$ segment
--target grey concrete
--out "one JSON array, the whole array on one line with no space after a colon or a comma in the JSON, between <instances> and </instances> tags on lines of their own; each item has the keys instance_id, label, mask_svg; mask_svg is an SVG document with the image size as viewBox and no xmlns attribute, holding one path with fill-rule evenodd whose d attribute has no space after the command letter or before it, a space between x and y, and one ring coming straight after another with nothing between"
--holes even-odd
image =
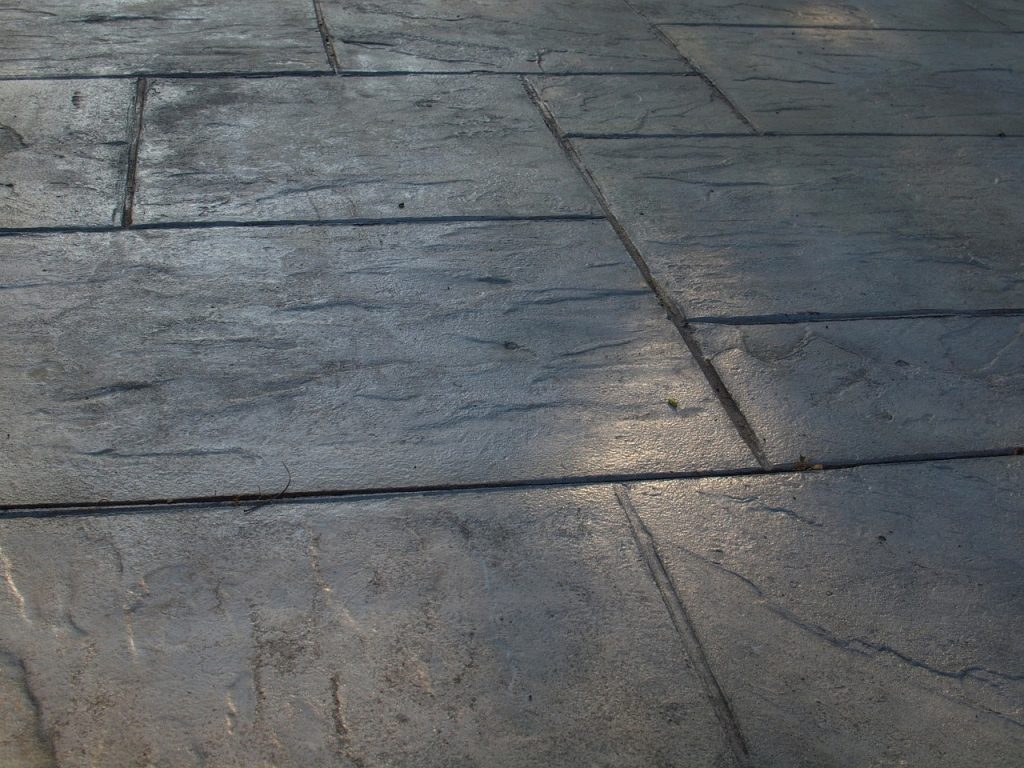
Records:
<instances>
[{"instance_id":1,"label":"grey concrete","mask_svg":"<svg viewBox=\"0 0 1024 768\"><path fill-rule=\"evenodd\" d=\"M0 28L4 29L0 60L0 76L28 76L78 74L130 74L154 72L289 71L330 71L310 0L219 0L215 3L198 0L90 0L87 4L76 0L13 0L0 8Z\"/></svg>"},{"instance_id":2,"label":"grey concrete","mask_svg":"<svg viewBox=\"0 0 1024 768\"><path fill-rule=\"evenodd\" d=\"M513 78L402 77L355 79L334 78L155 82L149 93L139 163L136 221L143 223L168 221L387 218L460 215L543 215L598 212L596 204L555 143L521 84Z\"/></svg>"},{"instance_id":3,"label":"grey concrete","mask_svg":"<svg viewBox=\"0 0 1024 768\"><path fill-rule=\"evenodd\" d=\"M751 765L817 768L879 766L1013 768L1024 753L1024 565L1021 546L1024 489L1019 458L866 468L783 476L650 484L631 489L631 498L653 538L751 747Z\"/></svg>"},{"instance_id":4,"label":"grey concrete","mask_svg":"<svg viewBox=\"0 0 1024 768\"><path fill-rule=\"evenodd\" d=\"M752 466L751 458L680 340L605 222L328 228L218 229L0 238L7 326L0 340L0 410L7 460L0 465L0 495L9 504L279 492L291 476L291 491L510 481L580 475Z\"/></svg>"},{"instance_id":5,"label":"grey concrete","mask_svg":"<svg viewBox=\"0 0 1024 768\"><path fill-rule=\"evenodd\" d=\"M739 3L734 0L627 0L653 21L664 23L676 22L689 24L764 25L915 29L977 31L1005 29L984 6L993 4L987 0L970 0L970 4L962 0L837 0L810 2L802 0L761 0L757 2ZM1005 0L1005 5L1012 5L1015 0Z\"/></svg>"},{"instance_id":6,"label":"grey concrete","mask_svg":"<svg viewBox=\"0 0 1024 768\"><path fill-rule=\"evenodd\" d=\"M1024 308L1019 200L1024 196L1024 141L1011 139L827 138L798 138L577 141L584 159L654 271L692 318L813 312L838 313Z\"/></svg>"},{"instance_id":7,"label":"grey concrete","mask_svg":"<svg viewBox=\"0 0 1024 768\"><path fill-rule=\"evenodd\" d=\"M3 755L41 755L40 765L452 766L731 766L720 729L609 487L392 498L265 508L248 516L232 509L178 511L120 517L1 520L3 583L0 587L1 702L30 701L7 726L21 734Z\"/></svg>"},{"instance_id":8,"label":"grey concrete","mask_svg":"<svg viewBox=\"0 0 1024 768\"><path fill-rule=\"evenodd\" d=\"M126 174L134 84L124 81L102 83L86 80L0 82L0 228L17 227L110 225L119 221Z\"/></svg>"},{"instance_id":9,"label":"grey concrete","mask_svg":"<svg viewBox=\"0 0 1024 768\"><path fill-rule=\"evenodd\" d=\"M595 76L529 77L540 97L556 117L562 130L569 134L624 134L632 136L659 134L750 133L750 129L736 116L728 104L721 98L699 77L692 75Z\"/></svg>"},{"instance_id":10,"label":"grey concrete","mask_svg":"<svg viewBox=\"0 0 1024 768\"><path fill-rule=\"evenodd\" d=\"M696 66L709 75L734 101L755 125L764 131L806 133L887 133L1024 134L1024 85L1019 74L1024 66L1024 47L1016 34L959 33L817 29L785 29L682 27L669 26L664 31Z\"/></svg>"},{"instance_id":11,"label":"grey concrete","mask_svg":"<svg viewBox=\"0 0 1024 768\"><path fill-rule=\"evenodd\" d=\"M1024 317L871 321L737 327L700 326L697 337L763 441L769 456L775 463L791 463L799 460L844 462L921 453L963 452L1024 446Z\"/></svg>"},{"instance_id":12,"label":"grey concrete","mask_svg":"<svg viewBox=\"0 0 1024 768\"><path fill-rule=\"evenodd\" d=\"M964 0L981 14L998 22L1004 27L1019 32L1024 30L1024 9L1019 2L1012 0Z\"/></svg>"},{"instance_id":13,"label":"grey concrete","mask_svg":"<svg viewBox=\"0 0 1024 768\"><path fill-rule=\"evenodd\" d=\"M533 0L509 3L502 0L409 0L400 4L378 0L323 0L325 16L333 33L342 69L388 71L612 72L679 71L684 69L675 51L621 0L590 0L585 5L565 0Z\"/></svg>"}]
</instances>

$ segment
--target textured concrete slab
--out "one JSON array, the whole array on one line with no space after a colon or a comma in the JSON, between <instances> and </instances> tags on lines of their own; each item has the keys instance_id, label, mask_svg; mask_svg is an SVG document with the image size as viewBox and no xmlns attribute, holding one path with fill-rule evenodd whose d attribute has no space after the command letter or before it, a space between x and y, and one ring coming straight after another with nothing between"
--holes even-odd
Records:
<instances>
[{"instance_id":1,"label":"textured concrete slab","mask_svg":"<svg viewBox=\"0 0 1024 768\"><path fill-rule=\"evenodd\" d=\"M134 84L127 81L98 82L83 80L0 82L0 228L66 225L108 225L119 221L126 171Z\"/></svg>"},{"instance_id":2,"label":"textured concrete slab","mask_svg":"<svg viewBox=\"0 0 1024 768\"><path fill-rule=\"evenodd\" d=\"M793 463L803 455L811 461L843 462L912 454L975 451L1024 446L1024 319L1016 316L976 319L955 318L737 327L703 326L697 329L698 338L759 435L763 438L769 458L778 463Z\"/></svg>"},{"instance_id":3,"label":"textured concrete slab","mask_svg":"<svg viewBox=\"0 0 1024 768\"><path fill-rule=\"evenodd\" d=\"M625 134L639 136L673 133L750 133L749 129L700 77L686 75L647 75L643 76L595 76L529 77L530 81L557 119L562 130L569 134Z\"/></svg>"},{"instance_id":4,"label":"textured concrete slab","mask_svg":"<svg viewBox=\"0 0 1024 768\"><path fill-rule=\"evenodd\" d=\"M766 477L651 484L632 489L631 498L650 531L751 747L751 765L798 767L896 765L912 768L1013 768L1024 753L1024 567L1021 547L1024 486L1021 459L996 459Z\"/></svg>"},{"instance_id":5,"label":"textured concrete slab","mask_svg":"<svg viewBox=\"0 0 1024 768\"><path fill-rule=\"evenodd\" d=\"M558 147L520 83L513 78L403 77L354 79L337 78L155 82L148 97L138 179L136 222L170 221L389 218L458 215L542 215L599 212L591 196Z\"/></svg>"},{"instance_id":6,"label":"textured concrete slab","mask_svg":"<svg viewBox=\"0 0 1024 768\"><path fill-rule=\"evenodd\" d=\"M46 751L60 766L152 765L567 766L729 766L721 731L609 488L406 497L268 508L246 516L238 510L186 510L148 515L0 521L5 583L0 589L0 637L17 680L0 679L10 697L27 696L35 705L24 712L15 749Z\"/></svg>"},{"instance_id":7,"label":"textured concrete slab","mask_svg":"<svg viewBox=\"0 0 1024 768\"><path fill-rule=\"evenodd\" d=\"M324 13L332 31L342 69L389 71L610 72L681 71L685 69L676 52L621 0L593 0L584 7L565 0L539 0L512 3L495 0L410 0L402 3L368 0L323 0Z\"/></svg>"},{"instance_id":8,"label":"textured concrete slab","mask_svg":"<svg viewBox=\"0 0 1024 768\"><path fill-rule=\"evenodd\" d=\"M91 0L86 5L78 0L48 0L44 4L26 0L13 0L0 8L0 28L4 28L4 45L0 53L0 76L47 76L73 74L96 75L185 72L330 70L320 35L312 3L307 0L220 0L214 3L196 0Z\"/></svg>"},{"instance_id":9,"label":"textured concrete slab","mask_svg":"<svg viewBox=\"0 0 1024 768\"><path fill-rule=\"evenodd\" d=\"M376 226L371 228L301 227L126 232L0 239L7 329L0 339L0 412L6 436L0 474L3 501L13 503L156 498L280 491L290 481L291 491L495 482L580 475L751 466L752 460L676 333L605 222Z\"/></svg>"},{"instance_id":10,"label":"textured concrete slab","mask_svg":"<svg viewBox=\"0 0 1024 768\"><path fill-rule=\"evenodd\" d=\"M838 313L1024 308L1020 241L1024 232L1018 201L1024 196L1024 142L1012 139L796 138L687 139L631 141L577 141L584 159L659 278L692 318L815 312Z\"/></svg>"},{"instance_id":11,"label":"textured concrete slab","mask_svg":"<svg viewBox=\"0 0 1024 768\"><path fill-rule=\"evenodd\" d=\"M1006 34L800 29L665 27L665 32L694 64L708 74L737 104L742 112L762 131L804 133L885 133L1024 134L1024 85L1019 74L1024 66L1024 48L1018 35Z\"/></svg>"},{"instance_id":12,"label":"textured concrete slab","mask_svg":"<svg viewBox=\"0 0 1024 768\"><path fill-rule=\"evenodd\" d=\"M828 0L810 3L799 0L759 0L755 3L738 3L733 0L629 0L630 4L642 11L649 19L663 23L758 25L884 28L977 31L1006 29L988 14L980 12L961 0L931 0L912 2L900 0Z\"/></svg>"}]
</instances>

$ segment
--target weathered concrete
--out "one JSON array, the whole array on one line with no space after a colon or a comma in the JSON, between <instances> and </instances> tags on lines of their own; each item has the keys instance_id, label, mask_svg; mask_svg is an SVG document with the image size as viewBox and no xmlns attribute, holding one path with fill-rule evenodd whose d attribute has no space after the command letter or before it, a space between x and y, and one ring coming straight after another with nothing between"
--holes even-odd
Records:
<instances>
[{"instance_id":1,"label":"weathered concrete","mask_svg":"<svg viewBox=\"0 0 1024 768\"><path fill-rule=\"evenodd\" d=\"M964 0L968 4L981 14L998 22L1005 28L1020 32L1024 30L1024 10L1019 3L1014 0Z\"/></svg>"},{"instance_id":2,"label":"weathered concrete","mask_svg":"<svg viewBox=\"0 0 1024 768\"><path fill-rule=\"evenodd\" d=\"M759 0L755 3L738 3L733 0L627 0L653 21L664 23L677 22L704 25L763 25L953 30L966 31L1006 30L1005 25L999 23L987 9L994 4L989 0L971 0L971 5L961 0L932 0L912 2L900 0L818 0L812 3L789 0ZM1004 5L1011 6L1014 0L1005 0Z\"/></svg>"},{"instance_id":3,"label":"weathered concrete","mask_svg":"<svg viewBox=\"0 0 1024 768\"><path fill-rule=\"evenodd\" d=\"M0 227L99 226L118 223L121 211L132 122L131 107L135 84L127 81L99 82L85 80L0 82Z\"/></svg>"},{"instance_id":4,"label":"weathered concrete","mask_svg":"<svg viewBox=\"0 0 1024 768\"><path fill-rule=\"evenodd\" d=\"M692 317L825 312L837 313L1024 308L1019 200L1024 196L1024 141L1011 139L919 139L890 137L804 138L714 138L629 141L577 141L583 156L619 218L639 245L654 272Z\"/></svg>"},{"instance_id":5,"label":"weathered concrete","mask_svg":"<svg viewBox=\"0 0 1024 768\"><path fill-rule=\"evenodd\" d=\"M8 504L278 492L289 482L291 491L511 481L581 475L751 466L753 461L677 335L605 222L216 229L0 238L7 325L0 341L0 420L4 424L6 461L0 464L0 495Z\"/></svg>"},{"instance_id":6,"label":"weathered concrete","mask_svg":"<svg viewBox=\"0 0 1024 768\"><path fill-rule=\"evenodd\" d=\"M157 81L149 93L139 163L136 221L143 223L168 221L399 218L428 216L589 214L599 212L589 193L558 148L520 83L513 78L402 77L355 79L295 79L192 81Z\"/></svg>"},{"instance_id":7,"label":"weathered concrete","mask_svg":"<svg viewBox=\"0 0 1024 768\"><path fill-rule=\"evenodd\" d=\"M736 103L742 112L762 131L800 133L825 133L1024 134L1024 85L1019 74L1024 64L1024 48L1018 35L1009 34L803 29L664 27L666 33L695 65L708 74Z\"/></svg>"},{"instance_id":8,"label":"weathered concrete","mask_svg":"<svg viewBox=\"0 0 1024 768\"><path fill-rule=\"evenodd\" d=\"M584 6L562 0L532 0L523 3L500 0L411 0L398 4L376 0L323 0L325 15L334 35L341 66L345 70L410 71L594 72L677 71L685 70L676 52L621 0L592 0Z\"/></svg>"},{"instance_id":9,"label":"weathered concrete","mask_svg":"<svg viewBox=\"0 0 1024 768\"><path fill-rule=\"evenodd\" d=\"M1024 317L998 317L873 321L734 327L711 325L697 328L698 339L763 440L769 457L776 463L794 463L803 455L811 461L845 462L922 453L964 452L1024 446Z\"/></svg>"},{"instance_id":10,"label":"weathered concrete","mask_svg":"<svg viewBox=\"0 0 1024 768\"><path fill-rule=\"evenodd\" d=\"M532 77L528 78L546 105L556 117L562 130L568 134L622 134L639 137L652 134L727 133L751 133L750 129L735 115L727 103L715 94L701 78L692 75L662 75L593 77L589 76Z\"/></svg>"},{"instance_id":11,"label":"weathered concrete","mask_svg":"<svg viewBox=\"0 0 1024 768\"><path fill-rule=\"evenodd\" d=\"M113 517L0 520L5 584L0 584L0 637L15 677L0 676L4 702L26 697L35 705L21 709L13 749L49 753L60 766L124 765L425 766L732 766L720 729L610 487L403 497L265 508L248 515L237 509L192 509Z\"/></svg>"},{"instance_id":12,"label":"weathered concrete","mask_svg":"<svg viewBox=\"0 0 1024 768\"><path fill-rule=\"evenodd\" d=\"M654 540L750 746L753 765L815 768L876 765L963 768L1014 768L1024 753L1024 563L1020 541L1024 534L1022 461L1011 458L819 472L782 476L649 484L631 489L630 496Z\"/></svg>"},{"instance_id":13,"label":"weathered concrete","mask_svg":"<svg viewBox=\"0 0 1024 768\"><path fill-rule=\"evenodd\" d=\"M78 0L13 0L0 8L0 28L4 29L3 46L0 50L0 76L47 76L71 74L133 74L159 72L289 71L330 71L311 0L218 0L212 3L201 0L92 0L84 4Z\"/></svg>"}]
</instances>

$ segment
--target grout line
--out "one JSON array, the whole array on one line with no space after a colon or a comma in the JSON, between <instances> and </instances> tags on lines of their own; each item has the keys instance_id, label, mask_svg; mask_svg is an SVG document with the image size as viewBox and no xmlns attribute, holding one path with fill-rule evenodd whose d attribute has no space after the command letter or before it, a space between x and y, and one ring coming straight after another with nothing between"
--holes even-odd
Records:
<instances>
[{"instance_id":1,"label":"grout line","mask_svg":"<svg viewBox=\"0 0 1024 768\"><path fill-rule=\"evenodd\" d=\"M659 21L657 26L664 26L694 28L735 28L796 30L807 29L833 31L898 32L951 34L973 34L1012 35L1023 33L1007 29L961 29L951 28L947 29L931 28L896 27L873 27L854 25L800 24L696 22Z\"/></svg>"},{"instance_id":2,"label":"grout line","mask_svg":"<svg viewBox=\"0 0 1024 768\"><path fill-rule=\"evenodd\" d=\"M441 216L322 219L296 219L252 221L240 220L226 220L187 222L161 222L133 224L131 230L191 230L235 228L324 227L363 227L404 225L421 225L455 223L573 222L584 221L605 221L605 216L598 214L554 214L550 215L459 215ZM29 227L0 229L0 238L27 235L107 233L118 231L124 227L117 226L52 226L48 227Z\"/></svg>"},{"instance_id":3,"label":"grout line","mask_svg":"<svg viewBox=\"0 0 1024 768\"><path fill-rule=\"evenodd\" d=\"M128 163L125 182L124 195L121 208L121 228L127 228L132 226L134 213L133 209L136 189L138 158L143 127L143 118L148 88L148 80L144 77L140 77L136 83L136 88L131 111L131 136L128 154Z\"/></svg>"},{"instance_id":4,"label":"grout line","mask_svg":"<svg viewBox=\"0 0 1024 768\"><path fill-rule=\"evenodd\" d=\"M316 19L324 50L329 64L335 74L341 72L341 67L331 34L324 14L322 9L321 0L312 0Z\"/></svg>"},{"instance_id":5,"label":"grout line","mask_svg":"<svg viewBox=\"0 0 1024 768\"><path fill-rule=\"evenodd\" d=\"M625 487L618 485L613 490L630 528L637 547L661 596L667 611L695 671L702 682L736 764L741 767L749 765L749 750L741 728L732 706L715 675L693 622L659 553L654 538L639 516Z\"/></svg>"},{"instance_id":6,"label":"grout line","mask_svg":"<svg viewBox=\"0 0 1024 768\"><path fill-rule=\"evenodd\" d=\"M653 23L642 11L638 9L628 0L623 0L624 4L645 22L655 34L660 39L674 51L684 63L688 67L696 73L705 83L730 109L736 118L750 129L756 135L762 134L761 130L753 123L711 78L692 60L683 53L676 44L664 31L660 26Z\"/></svg>"},{"instance_id":7,"label":"grout line","mask_svg":"<svg viewBox=\"0 0 1024 768\"><path fill-rule=\"evenodd\" d=\"M852 461L823 462L820 469L797 468L797 464L776 465L766 469L758 467L680 471L603 474L468 483L287 491L272 493L205 495L125 500L104 499L92 501L8 504L0 505L0 519L107 514L127 514L151 511L173 511L182 507L211 507L234 506L254 502L266 502L276 504L325 503L354 498L493 492L632 483L697 480L718 478L769 477L774 475L815 474L877 466L911 466L917 464L1024 456L1024 447L1003 448L962 452L928 453L882 457Z\"/></svg>"},{"instance_id":8,"label":"grout line","mask_svg":"<svg viewBox=\"0 0 1024 768\"><path fill-rule=\"evenodd\" d=\"M733 397L711 361L704 354L682 310L671 295L657 281L636 244L612 210L609 202L572 142L561 131L556 118L527 79L523 77L522 82L528 95L540 112L545 123L568 158L590 188L614 230L639 269L644 279L658 298L739 434L762 468L767 469L770 465L761 441Z\"/></svg>"},{"instance_id":9,"label":"grout line","mask_svg":"<svg viewBox=\"0 0 1024 768\"><path fill-rule=\"evenodd\" d=\"M949 309L924 309L920 310L836 313L818 312L789 313L754 315L690 317L687 321L692 325L702 324L707 325L749 326L865 321L964 318L1013 317L1024 315L1024 308L997 308L995 309L967 309L963 310Z\"/></svg>"},{"instance_id":10,"label":"grout line","mask_svg":"<svg viewBox=\"0 0 1024 768\"><path fill-rule=\"evenodd\" d=\"M87 80L122 80L143 77L153 80L162 79L263 79L286 78L318 78L338 76L350 78L428 77L476 77L480 76L509 77L533 76L540 77L644 77L657 76L680 77L700 77L700 73L693 71L550 71L528 70L466 70L460 71L438 70L338 70L298 70L171 72L144 71L112 74L94 74L84 73L68 74L0 76L0 82Z\"/></svg>"}]
</instances>

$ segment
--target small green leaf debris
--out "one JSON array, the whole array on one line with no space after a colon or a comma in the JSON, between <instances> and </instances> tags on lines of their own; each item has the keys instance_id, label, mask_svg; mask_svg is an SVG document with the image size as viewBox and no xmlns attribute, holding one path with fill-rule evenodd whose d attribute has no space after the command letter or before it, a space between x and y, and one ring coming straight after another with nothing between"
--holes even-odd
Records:
<instances>
[{"instance_id":1,"label":"small green leaf debris","mask_svg":"<svg viewBox=\"0 0 1024 768\"><path fill-rule=\"evenodd\" d=\"M666 401L667 405L673 409L679 409L679 401L673 398L668 398Z\"/></svg>"}]
</instances>

